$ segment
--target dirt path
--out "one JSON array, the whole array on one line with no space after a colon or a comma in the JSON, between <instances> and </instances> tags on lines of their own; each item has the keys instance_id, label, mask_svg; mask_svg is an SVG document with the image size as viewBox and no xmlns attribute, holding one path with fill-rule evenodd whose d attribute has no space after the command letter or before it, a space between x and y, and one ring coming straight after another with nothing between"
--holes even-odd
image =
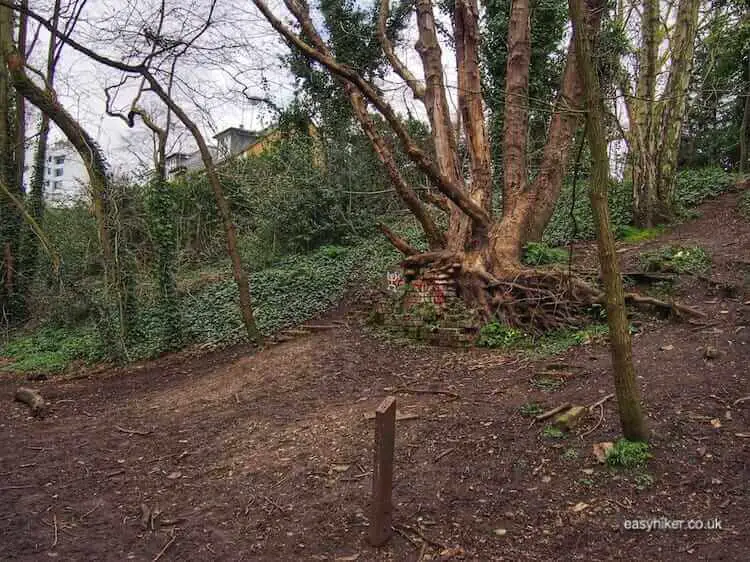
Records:
<instances>
[{"instance_id":1,"label":"dirt path","mask_svg":"<svg viewBox=\"0 0 750 562\"><path fill-rule=\"evenodd\" d=\"M741 259L750 258L750 226L734 213L735 194L703 206L703 217L664 236L662 240L694 241L709 250L714 259L713 279L741 284L733 299L717 284L699 280L684 284L680 298L707 312L709 327L645 320L636 339L635 356L653 436L654 457L645 473L614 471L596 463L590 452L593 443L617 439L619 431L614 405L608 402L601 424L586 436L553 441L519 414L519 407L532 401L550 407L565 401L589 405L613 390L607 348L593 344L535 363L489 351L415 347L380 339L355 323L277 345L254 356L241 348L199 358L170 357L122 372L114 371L92 378L38 384L54 407L46 420L31 419L23 407L9 401L19 381L8 375L0 379L5 414L0 425L0 560L155 560L197 560L417 560L423 545L414 528L430 541L421 558L437 560L443 547L461 547L467 560L621 560L744 559L748 549L750 400L733 405L734 400L750 395L747 366L750 355L750 331ZM398 423L394 521L403 526L388 547L373 551L366 542L373 423L364 418L385 395L397 395L400 410L420 417ZM722 530L626 531L623 519L721 519ZM548 393L530 384L531 377L553 364L565 364L565 385ZM142 506L162 512L153 525L142 525ZM460 397L402 392L427 388L447 390ZM715 360L703 358L707 344L721 352ZM596 426L598 414L587 419L579 434ZM636 253L622 252L626 261Z\"/></svg>"}]
</instances>

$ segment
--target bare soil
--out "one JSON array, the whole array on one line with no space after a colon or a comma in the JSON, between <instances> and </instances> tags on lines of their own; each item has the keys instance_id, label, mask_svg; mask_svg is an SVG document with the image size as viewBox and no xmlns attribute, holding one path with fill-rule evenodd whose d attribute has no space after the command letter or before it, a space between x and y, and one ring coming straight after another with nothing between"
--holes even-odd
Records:
<instances>
[{"instance_id":1,"label":"bare soil","mask_svg":"<svg viewBox=\"0 0 750 562\"><path fill-rule=\"evenodd\" d=\"M5 374L0 380L3 414L0 429L0 559L7 560L349 560L369 561L458 560L744 560L749 548L750 400L735 402L750 395L747 367L750 356L750 306L746 278L750 257L750 225L736 213L736 193L704 205L701 218L678 227L645 247L673 243L701 245L711 253L714 265L710 276L682 278L677 297L707 314L705 326L643 317L633 349L652 436L653 459L641 470L615 470L596 462L591 445L619 438L619 423L614 400L593 411L567 439L544 437L543 426L518 412L522 405L535 402L550 408L566 401L588 406L613 391L609 354L602 342L578 347L558 357L533 360L494 351L445 349L391 341L363 327L355 313L337 328L299 337L256 353L241 347L201 356L184 353L128 368L32 384L52 405L47 418L33 419L24 405L11 401L23 378ZM396 533L388 546L373 550L366 541L372 462L373 422L365 417L388 394L396 395L400 412L419 416L398 422L394 491ZM625 519L720 519L722 530L625 530ZM531 383L537 373L557 369L564 386L547 392ZM623 262L632 264L643 245L622 250ZM718 358L705 358L707 345L718 351ZM427 388L456 394L413 393ZM584 261L592 250L584 246L578 255Z\"/></svg>"}]
</instances>

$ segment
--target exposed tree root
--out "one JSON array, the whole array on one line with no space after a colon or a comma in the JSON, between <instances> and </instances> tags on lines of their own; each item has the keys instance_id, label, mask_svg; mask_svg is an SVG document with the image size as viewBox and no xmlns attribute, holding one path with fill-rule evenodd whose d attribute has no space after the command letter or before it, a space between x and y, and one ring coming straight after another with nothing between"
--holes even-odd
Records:
<instances>
[{"instance_id":1,"label":"exposed tree root","mask_svg":"<svg viewBox=\"0 0 750 562\"><path fill-rule=\"evenodd\" d=\"M407 282L420 278L424 280L452 278L455 285L457 294L471 307L479 310L485 321L497 320L505 324L532 332L539 333L559 328L581 326L590 316L590 308L594 305L605 305L605 295L597 286L586 280L561 270L521 269L504 276L497 276L485 270L474 267L464 267L465 256L449 252L427 252L409 256L402 262ZM687 306L633 293L626 293L625 298L627 303L635 306L653 308L670 313L676 317L701 317L704 313Z\"/></svg>"}]
</instances>

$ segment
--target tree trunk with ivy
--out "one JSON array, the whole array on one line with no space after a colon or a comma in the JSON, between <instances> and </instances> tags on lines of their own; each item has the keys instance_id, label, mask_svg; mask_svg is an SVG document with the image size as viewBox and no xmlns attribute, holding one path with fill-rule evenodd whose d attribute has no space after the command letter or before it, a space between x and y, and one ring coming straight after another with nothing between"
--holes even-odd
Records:
<instances>
[{"instance_id":1,"label":"tree trunk with ivy","mask_svg":"<svg viewBox=\"0 0 750 562\"><path fill-rule=\"evenodd\" d=\"M19 155L23 153L23 146L17 147L19 130L18 120L20 115L18 97L13 88L11 78L6 68L7 53L0 53L2 65L0 69L0 180L4 188L0 197L0 269L0 322L18 323L23 319L25 306L21 279L23 272L19 267L19 258L23 227L21 212L13 202L14 198L23 202L23 194L22 178L19 174ZM0 40L12 40L14 32L12 17L0 19Z\"/></svg>"},{"instance_id":2,"label":"tree trunk with ivy","mask_svg":"<svg viewBox=\"0 0 750 562\"><path fill-rule=\"evenodd\" d=\"M630 94L630 87L623 76L620 85L625 96L629 125L627 137L633 182L633 203L634 223L640 227L650 227L672 220L675 212L674 203L675 174L683 121L685 112L698 20L699 0L680 0L672 35L668 38L670 56L666 59L659 58L659 45L663 39L660 5L657 0L642 0L640 56L634 96ZM664 60L669 61L668 79L663 92L657 92L657 80Z\"/></svg>"},{"instance_id":3,"label":"tree trunk with ivy","mask_svg":"<svg viewBox=\"0 0 750 562\"><path fill-rule=\"evenodd\" d=\"M645 441L648 436L644 417L641 409L640 398L632 357L632 345L622 283L611 224L607 196L609 181L609 161L604 123L603 103L600 85L592 55L592 43L589 39L590 33L580 33L587 28L585 0L570 0L570 10L576 37L575 44L581 77L586 95L586 128L592 160L590 196L597 236L597 242L601 272L605 287L607 317L616 393L623 433L628 440ZM600 9L601 5L588 6L589 10Z\"/></svg>"},{"instance_id":4,"label":"tree trunk with ivy","mask_svg":"<svg viewBox=\"0 0 750 562\"><path fill-rule=\"evenodd\" d=\"M79 123L58 101L55 91L41 88L26 73L26 60L13 41L13 33L0 33L0 52L3 58L5 74L9 77L15 92L29 102L56 124L80 156L88 173L93 212L97 225L97 231L102 253L105 283L104 318L105 337L111 341L113 353L118 358L126 357L127 328L132 322L129 312L133 309L134 301L127 302L128 298L129 272L118 267L117 253L113 247L109 223L111 215L108 205L109 177L106 162L98 145ZM12 10L6 7L0 7L0 29L12 29ZM116 321L113 317L114 309L117 313Z\"/></svg>"},{"instance_id":5,"label":"tree trunk with ivy","mask_svg":"<svg viewBox=\"0 0 750 562\"><path fill-rule=\"evenodd\" d=\"M32 156L31 173L28 192L26 196L28 212L40 229L43 225L44 213L44 173L48 151L48 144L50 129L50 117L42 112L39 122L36 138L36 145ZM22 269L27 272L27 283L26 292L30 291L30 286L37 274L40 245L32 228L26 228L23 242ZM46 72L44 78L46 88L51 90L54 86L56 69L59 58L59 43L55 35L51 33L47 50L47 57ZM50 21L53 28L57 30L60 20L61 0L55 0L52 17ZM25 48L24 34L19 34L18 47L19 52L23 52ZM18 16L26 20L26 16L22 13ZM28 0L24 0L23 5L27 7Z\"/></svg>"}]
</instances>

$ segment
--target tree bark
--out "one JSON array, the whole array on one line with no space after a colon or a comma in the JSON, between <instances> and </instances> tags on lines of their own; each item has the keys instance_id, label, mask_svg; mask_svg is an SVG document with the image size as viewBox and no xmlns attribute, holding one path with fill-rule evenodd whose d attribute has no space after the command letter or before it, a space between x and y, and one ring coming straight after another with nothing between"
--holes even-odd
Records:
<instances>
[{"instance_id":1,"label":"tree bark","mask_svg":"<svg viewBox=\"0 0 750 562\"><path fill-rule=\"evenodd\" d=\"M750 163L748 160L748 138L750 138L750 59L749 57L747 69L747 89L745 95L744 111L740 133L740 154L739 171L741 175L748 171Z\"/></svg>"},{"instance_id":2,"label":"tree bark","mask_svg":"<svg viewBox=\"0 0 750 562\"><path fill-rule=\"evenodd\" d=\"M603 116L603 103L599 81L592 57L592 48L586 33L581 33L586 27L586 8L583 0L570 0L570 10L574 28L577 29L575 44L583 86L586 93L587 118L587 133L592 159L592 170L590 195L597 235L597 242L601 271L605 286L607 312L615 386L623 434L629 440L645 441L648 436L645 421L641 408L639 391L632 359L632 345L622 283L611 225L607 198L609 179L609 162ZM591 0L596 4L589 9L600 9L602 0Z\"/></svg>"},{"instance_id":3,"label":"tree bark","mask_svg":"<svg viewBox=\"0 0 750 562\"><path fill-rule=\"evenodd\" d=\"M668 222L674 218L674 193L676 182L676 169L683 121L687 103L687 95L693 60L694 46L697 30L700 0L680 0L673 38L670 45L673 52L668 80L664 94L664 102L659 133L659 146L654 149L658 159L657 176L657 201L656 215L659 222Z\"/></svg>"},{"instance_id":4,"label":"tree bark","mask_svg":"<svg viewBox=\"0 0 750 562\"><path fill-rule=\"evenodd\" d=\"M19 322L24 316L24 304L23 293L19 287L23 272L19 270L19 257L22 235L22 221L20 213L8 196L4 196L0 205L0 244L2 248L2 271L0 271L0 313L6 314L12 322ZM22 176L19 176L19 166L18 157L23 151L18 149L18 140L17 113L19 96L13 90L9 75L3 69L0 73L0 181L13 197L23 199ZM0 22L0 41L13 41L13 20L11 12L6 9ZM0 55L3 68L8 61L8 55L4 50Z\"/></svg>"},{"instance_id":5,"label":"tree bark","mask_svg":"<svg viewBox=\"0 0 750 562\"><path fill-rule=\"evenodd\" d=\"M656 164L655 159L656 138L655 134L656 110L656 80L658 60L658 48L657 33L659 26L659 0L642 0L641 47L639 62L639 74L636 89L636 98L632 101L633 107L631 111L631 161L633 168L633 203L634 223L640 227L652 227L655 223L655 212L658 200Z\"/></svg>"},{"instance_id":6,"label":"tree bark","mask_svg":"<svg viewBox=\"0 0 750 562\"><path fill-rule=\"evenodd\" d=\"M31 175L29 189L26 198L30 215L38 227L43 226L44 204L44 171L46 163L50 125L50 119L46 114L42 113L38 127L36 147L33 154ZM23 242L24 248L22 257L23 263L22 269L26 272L27 278L25 291L27 294L37 271L38 251L39 247L33 229L28 228ZM53 88L58 57L56 53L58 44L55 34L50 34L47 55L47 65L45 78L46 88L49 92ZM61 5L61 0L55 0L51 24L54 28L58 28ZM25 52L25 42L19 38L19 52ZM27 8L27 0L21 4ZM22 12L21 17L28 18Z\"/></svg>"},{"instance_id":7,"label":"tree bark","mask_svg":"<svg viewBox=\"0 0 750 562\"><path fill-rule=\"evenodd\" d=\"M458 121L463 127L470 163L470 181L467 187L472 200L483 208L488 215L492 215L492 178L490 144L485 120L479 59L480 32L478 23L479 19L476 0L456 0L454 15L454 33L458 81ZM472 239L478 244L485 244L487 235L486 229L474 229L468 217L461 213L460 217L453 219L459 223L453 226L458 243L454 245L465 249Z\"/></svg>"}]
</instances>

